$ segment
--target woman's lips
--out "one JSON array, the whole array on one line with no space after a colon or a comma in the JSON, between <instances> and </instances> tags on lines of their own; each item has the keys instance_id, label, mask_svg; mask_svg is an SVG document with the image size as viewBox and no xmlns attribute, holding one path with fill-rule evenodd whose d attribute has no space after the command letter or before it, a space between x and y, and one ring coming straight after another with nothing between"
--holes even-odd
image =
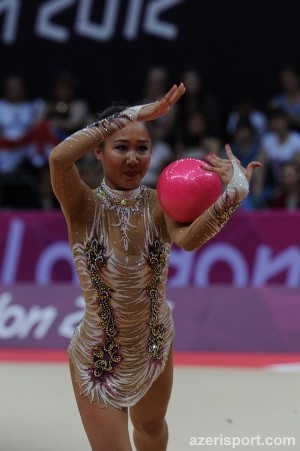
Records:
<instances>
[{"instance_id":1,"label":"woman's lips","mask_svg":"<svg viewBox=\"0 0 300 451\"><path fill-rule=\"evenodd\" d=\"M138 173L140 172L132 170L130 171L126 171L125 174L129 177L135 177L140 174Z\"/></svg>"}]
</instances>

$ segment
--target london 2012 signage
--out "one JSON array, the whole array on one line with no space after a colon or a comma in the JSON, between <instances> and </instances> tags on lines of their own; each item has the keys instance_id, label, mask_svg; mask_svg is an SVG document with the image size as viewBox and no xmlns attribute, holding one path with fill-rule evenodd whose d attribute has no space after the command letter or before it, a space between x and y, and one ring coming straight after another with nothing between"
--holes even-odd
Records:
<instances>
[{"instance_id":1,"label":"london 2012 signage","mask_svg":"<svg viewBox=\"0 0 300 451\"><path fill-rule=\"evenodd\" d=\"M130 41L138 39L141 32L165 40L175 40L179 32L179 25L160 17L175 6L185 2L182 0L128 0L125 12L121 0L106 0L99 2L92 0L45 0L38 3L33 11L34 23L33 32L36 37L59 43L67 43L76 35L85 39L101 42L105 42L111 40L121 28L121 32L123 39ZM13 45L20 36L21 30L20 23L22 15L22 9L26 7L25 0L3 0L0 5L0 15L3 15L2 26L0 30L0 42L6 45ZM73 23L63 21L66 13L72 13L74 19Z\"/></svg>"}]
</instances>

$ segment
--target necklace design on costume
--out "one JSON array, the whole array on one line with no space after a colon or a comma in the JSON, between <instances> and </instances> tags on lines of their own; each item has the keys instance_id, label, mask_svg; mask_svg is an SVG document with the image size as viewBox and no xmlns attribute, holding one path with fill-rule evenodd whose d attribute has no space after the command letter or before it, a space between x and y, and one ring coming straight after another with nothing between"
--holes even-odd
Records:
<instances>
[{"instance_id":1,"label":"necklace design on costume","mask_svg":"<svg viewBox=\"0 0 300 451\"><path fill-rule=\"evenodd\" d=\"M104 179L96 191L103 200L105 208L116 211L119 222L114 226L120 227L121 235L121 239L127 260L129 241L128 233L129 227L135 227L130 222L131 213L142 212L143 210L143 196L146 188L144 185L140 185L137 189L128 191L120 191L111 189L106 184Z\"/></svg>"}]
</instances>

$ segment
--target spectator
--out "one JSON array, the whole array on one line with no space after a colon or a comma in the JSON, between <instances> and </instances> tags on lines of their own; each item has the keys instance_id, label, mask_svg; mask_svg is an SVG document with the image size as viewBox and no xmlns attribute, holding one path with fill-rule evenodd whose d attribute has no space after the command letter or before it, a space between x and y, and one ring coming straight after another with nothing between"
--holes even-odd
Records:
<instances>
[{"instance_id":1,"label":"spectator","mask_svg":"<svg viewBox=\"0 0 300 451\"><path fill-rule=\"evenodd\" d=\"M30 100L25 85L25 81L20 75L10 75L4 81L4 87L3 96L0 101L0 172L1 176L0 189L0 206L3 208L40 208L40 203L37 185L37 175L35 169L36 160L40 161L41 155L37 155L43 151L45 140L51 141L53 145L57 143L55 140L51 140L48 129L45 123L41 121L43 117L45 109L45 102L41 99Z\"/></svg>"},{"instance_id":2,"label":"spectator","mask_svg":"<svg viewBox=\"0 0 300 451\"><path fill-rule=\"evenodd\" d=\"M240 121L236 125L234 134L231 142L231 146L234 151L236 156L240 161L242 165L247 164L254 159L258 158L259 149L259 145L260 141L257 136L257 133L249 118L240 119ZM251 210L260 206L260 203L257 203L257 199L253 192L251 183L248 197L243 201L242 206L243 209Z\"/></svg>"},{"instance_id":3,"label":"spectator","mask_svg":"<svg viewBox=\"0 0 300 451\"><path fill-rule=\"evenodd\" d=\"M148 71L145 78L144 91L142 98L139 102L141 104L154 102L161 98L169 85L169 75L167 69L163 66L152 66ZM151 125L152 134L154 142L169 141L171 131L174 123L176 106L172 106L167 114L156 119Z\"/></svg>"},{"instance_id":4,"label":"spectator","mask_svg":"<svg viewBox=\"0 0 300 451\"><path fill-rule=\"evenodd\" d=\"M265 113L261 111L255 107L251 96L247 95L243 95L238 98L232 110L229 114L227 120L226 131L231 139L235 133L237 126L240 122L245 120L249 122L258 139L266 132L267 126L267 119Z\"/></svg>"},{"instance_id":5,"label":"spectator","mask_svg":"<svg viewBox=\"0 0 300 451\"><path fill-rule=\"evenodd\" d=\"M43 116L45 109L45 104L43 100L39 99L31 100L28 98L25 86L25 82L22 77L15 75L7 77L4 82L4 93L0 103L0 135L2 139L0 151L0 173L5 174L10 174L15 172L26 159L31 157L33 152L31 139L21 141L32 128Z\"/></svg>"},{"instance_id":6,"label":"spectator","mask_svg":"<svg viewBox=\"0 0 300 451\"><path fill-rule=\"evenodd\" d=\"M185 120L181 125L181 135L176 144L177 157L183 158L184 157L191 157L203 159L205 152L202 148L202 143L203 139L209 136L208 131L208 121L203 112L194 110L196 111L189 113Z\"/></svg>"},{"instance_id":7,"label":"spectator","mask_svg":"<svg viewBox=\"0 0 300 451\"><path fill-rule=\"evenodd\" d=\"M186 117L195 112L201 112L206 119L207 123L207 130L208 134L221 138L223 135L223 129L221 108L219 103L213 94L207 90L203 83L200 73L195 69L188 69L183 74L181 78L186 87L186 93L181 103L177 105L177 115L176 128L180 127L180 125L184 123Z\"/></svg>"},{"instance_id":8,"label":"spectator","mask_svg":"<svg viewBox=\"0 0 300 451\"><path fill-rule=\"evenodd\" d=\"M52 88L51 97L47 104L46 111L46 117L53 133L58 143L64 139L75 130L85 125L87 117L90 111L87 101L77 95L75 79L72 75L67 72L62 72L54 80ZM53 208L57 208L58 204L52 190L50 179L50 172L48 162L48 156L51 148L49 147L44 149L45 159L40 165L38 173L38 188L41 207L45 209Z\"/></svg>"},{"instance_id":9,"label":"spectator","mask_svg":"<svg viewBox=\"0 0 300 451\"><path fill-rule=\"evenodd\" d=\"M254 127L251 123L249 118L245 118L240 120L236 125L231 144L231 146L237 158L241 161L242 165L247 164L254 159L256 159L259 151L259 139L257 138L256 131Z\"/></svg>"},{"instance_id":10,"label":"spectator","mask_svg":"<svg viewBox=\"0 0 300 451\"><path fill-rule=\"evenodd\" d=\"M269 199L273 196L275 190L279 184L280 180L280 165L285 162L289 161L293 161L298 164L300 163L300 133L290 130L288 117L285 112L280 109L276 109L270 111L269 118L269 124L270 130L262 137L260 151L259 149L258 159L262 164L262 169L259 174L256 174L255 181L255 194L268 203Z\"/></svg>"},{"instance_id":11,"label":"spectator","mask_svg":"<svg viewBox=\"0 0 300 451\"><path fill-rule=\"evenodd\" d=\"M300 209L300 170L298 165L293 161L287 161L280 166L279 183L272 197L270 198L269 205L272 208L278 208L285 209L289 211L294 211Z\"/></svg>"},{"instance_id":12,"label":"spectator","mask_svg":"<svg viewBox=\"0 0 300 451\"><path fill-rule=\"evenodd\" d=\"M61 72L54 81L50 99L47 106L47 116L59 139L62 140L79 128L83 127L86 123L87 118L90 113L90 108L87 100L79 96L74 76L73 76L67 72Z\"/></svg>"},{"instance_id":13,"label":"spectator","mask_svg":"<svg viewBox=\"0 0 300 451\"><path fill-rule=\"evenodd\" d=\"M292 66L285 66L280 73L281 92L274 96L270 101L270 108L279 108L283 110L287 115L289 120L290 128L300 132L300 74L298 69Z\"/></svg>"}]
</instances>

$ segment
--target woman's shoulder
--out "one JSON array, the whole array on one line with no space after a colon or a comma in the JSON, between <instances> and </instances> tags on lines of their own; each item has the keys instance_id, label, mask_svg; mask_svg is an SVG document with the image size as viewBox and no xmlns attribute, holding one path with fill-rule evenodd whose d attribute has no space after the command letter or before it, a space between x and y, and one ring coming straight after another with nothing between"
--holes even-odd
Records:
<instances>
[{"instance_id":1,"label":"woman's shoulder","mask_svg":"<svg viewBox=\"0 0 300 451\"><path fill-rule=\"evenodd\" d=\"M158 199L157 190L152 188L147 188L146 192L148 196L149 202L149 209L154 223L162 238L165 243L170 243L170 239L167 227L165 215L160 204Z\"/></svg>"},{"instance_id":2,"label":"woman's shoulder","mask_svg":"<svg viewBox=\"0 0 300 451\"><path fill-rule=\"evenodd\" d=\"M148 198L149 206L154 217L161 219L163 216L163 212L159 202L156 189L146 187L146 193Z\"/></svg>"},{"instance_id":3,"label":"woman's shoulder","mask_svg":"<svg viewBox=\"0 0 300 451\"><path fill-rule=\"evenodd\" d=\"M158 210L162 213L162 209L158 199L157 189L151 188L146 187L146 191L149 202L152 207L157 209Z\"/></svg>"},{"instance_id":4,"label":"woman's shoulder","mask_svg":"<svg viewBox=\"0 0 300 451\"><path fill-rule=\"evenodd\" d=\"M157 201L158 203L157 194L157 190L152 188L150 188L146 186L145 187L145 191L150 201L154 202Z\"/></svg>"}]
</instances>

